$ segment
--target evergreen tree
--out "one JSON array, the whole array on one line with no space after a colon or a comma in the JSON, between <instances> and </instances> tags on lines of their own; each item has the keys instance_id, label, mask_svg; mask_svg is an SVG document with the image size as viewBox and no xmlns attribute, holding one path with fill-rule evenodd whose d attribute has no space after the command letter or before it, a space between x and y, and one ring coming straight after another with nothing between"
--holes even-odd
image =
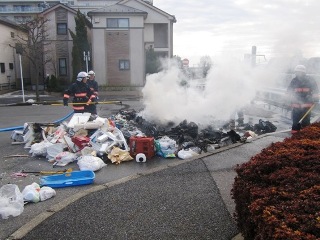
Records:
<instances>
[{"instance_id":1,"label":"evergreen tree","mask_svg":"<svg viewBox=\"0 0 320 240\"><path fill-rule=\"evenodd\" d=\"M161 64L157 54L155 52L152 46L151 46L147 49L146 54L146 74L151 74L159 72L161 69Z\"/></svg>"},{"instance_id":2,"label":"evergreen tree","mask_svg":"<svg viewBox=\"0 0 320 240\"><path fill-rule=\"evenodd\" d=\"M76 79L77 74L81 71L86 71L86 62L84 61L84 57L83 52L87 53L91 50L90 49L89 43L87 35L87 27L92 27L92 25L89 21L84 14L83 14L78 10L76 15L75 18L76 27L75 28L75 33L73 32L69 29L69 31L73 40L72 57L73 75L72 79ZM89 67L91 70L91 62L88 62Z\"/></svg>"}]
</instances>

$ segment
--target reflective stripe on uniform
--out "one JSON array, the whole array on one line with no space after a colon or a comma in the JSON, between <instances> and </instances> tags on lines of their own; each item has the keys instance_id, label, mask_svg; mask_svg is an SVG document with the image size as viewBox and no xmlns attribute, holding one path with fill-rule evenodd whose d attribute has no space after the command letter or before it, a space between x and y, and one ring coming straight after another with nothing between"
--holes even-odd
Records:
<instances>
[{"instance_id":1,"label":"reflective stripe on uniform","mask_svg":"<svg viewBox=\"0 0 320 240\"><path fill-rule=\"evenodd\" d=\"M76 110L84 110L84 106L74 106L73 104L73 109Z\"/></svg>"},{"instance_id":2,"label":"reflective stripe on uniform","mask_svg":"<svg viewBox=\"0 0 320 240\"><path fill-rule=\"evenodd\" d=\"M75 93L75 97L86 97L87 95L87 93Z\"/></svg>"},{"instance_id":3,"label":"reflective stripe on uniform","mask_svg":"<svg viewBox=\"0 0 320 240\"><path fill-rule=\"evenodd\" d=\"M291 104L291 107L296 108L309 108L314 104L310 103L306 103L304 104Z\"/></svg>"},{"instance_id":4,"label":"reflective stripe on uniform","mask_svg":"<svg viewBox=\"0 0 320 240\"><path fill-rule=\"evenodd\" d=\"M294 91L297 92L310 92L310 88L295 88Z\"/></svg>"}]
</instances>

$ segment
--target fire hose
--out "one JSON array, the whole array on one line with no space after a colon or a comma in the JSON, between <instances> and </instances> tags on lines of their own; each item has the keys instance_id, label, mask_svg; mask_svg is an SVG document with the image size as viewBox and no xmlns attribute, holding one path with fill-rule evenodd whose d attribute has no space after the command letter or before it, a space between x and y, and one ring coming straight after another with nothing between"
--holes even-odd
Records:
<instances>
[{"instance_id":1,"label":"fire hose","mask_svg":"<svg viewBox=\"0 0 320 240\"><path fill-rule=\"evenodd\" d=\"M38 105L42 105L59 106L64 106L64 104L60 102L50 102L44 101L42 102L26 102L14 103L4 104L0 104L0 107L11 106L23 106ZM99 102L81 103L68 103L68 105L75 105L92 104L118 104L122 105L122 101L101 101Z\"/></svg>"},{"instance_id":2,"label":"fire hose","mask_svg":"<svg viewBox=\"0 0 320 240\"><path fill-rule=\"evenodd\" d=\"M21 130L25 127L23 126L14 126L16 127L12 127L4 128L0 129L0 132L12 131L17 130ZM75 113L73 111L71 112L62 118L57 120L52 123L55 123L53 124L62 122L67 119Z\"/></svg>"}]
</instances>

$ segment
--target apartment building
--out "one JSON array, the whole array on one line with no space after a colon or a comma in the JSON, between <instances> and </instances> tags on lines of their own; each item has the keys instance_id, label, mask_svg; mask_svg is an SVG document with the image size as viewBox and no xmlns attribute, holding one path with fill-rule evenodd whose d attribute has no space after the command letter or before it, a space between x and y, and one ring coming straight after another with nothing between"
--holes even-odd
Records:
<instances>
[{"instance_id":1,"label":"apartment building","mask_svg":"<svg viewBox=\"0 0 320 240\"><path fill-rule=\"evenodd\" d=\"M51 66L46 66L44 70L44 75L49 74L54 74L65 83L72 72L72 60L71 56L72 42L68 33L62 36L58 32L58 27L63 25L72 30L75 26L73 17L78 9L90 18L93 28L89 31L92 47L90 59L93 69L96 73L96 79L100 86L111 87L142 87L145 83L145 58L146 49L152 46L157 54L162 57L172 57L173 53L173 25L176 21L175 17L154 6L152 0L93 0L89 1L81 0L68 1L64 0L60 1L37 1L27 0L23 1L11 0L11 1L0 1L0 15L17 22L21 23L30 19L34 16L40 14L50 19L50 41L52 42L53 56L55 63Z\"/></svg>"},{"instance_id":2,"label":"apartment building","mask_svg":"<svg viewBox=\"0 0 320 240\"><path fill-rule=\"evenodd\" d=\"M1 50L0 61L0 90L4 89L8 89L16 85L17 83L18 87L21 82L21 78L20 59L16 53L15 46L15 40L18 34L21 36L26 35L26 32L21 29L16 23L5 18L0 17L0 46ZM23 72L22 76L26 81L30 80L30 69L28 63L25 58L21 57L21 65L26 67L21 71Z\"/></svg>"}]
</instances>

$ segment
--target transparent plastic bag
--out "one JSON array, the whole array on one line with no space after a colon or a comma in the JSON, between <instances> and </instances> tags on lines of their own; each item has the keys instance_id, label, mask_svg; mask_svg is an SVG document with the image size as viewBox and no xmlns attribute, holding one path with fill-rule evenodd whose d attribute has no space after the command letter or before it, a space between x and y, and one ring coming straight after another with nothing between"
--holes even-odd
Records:
<instances>
[{"instance_id":1,"label":"transparent plastic bag","mask_svg":"<svg viewBox=\"0 0 320 240\"><path fill-rule=\"evenodd\" d=\"M22 213L24 209L24 205L23 196L19 189L17 185L13 184L6 184L0 188L0 214L2 218L2 219L6 219L10 216L16 217Z\"/></svg>"}]
</instances>

